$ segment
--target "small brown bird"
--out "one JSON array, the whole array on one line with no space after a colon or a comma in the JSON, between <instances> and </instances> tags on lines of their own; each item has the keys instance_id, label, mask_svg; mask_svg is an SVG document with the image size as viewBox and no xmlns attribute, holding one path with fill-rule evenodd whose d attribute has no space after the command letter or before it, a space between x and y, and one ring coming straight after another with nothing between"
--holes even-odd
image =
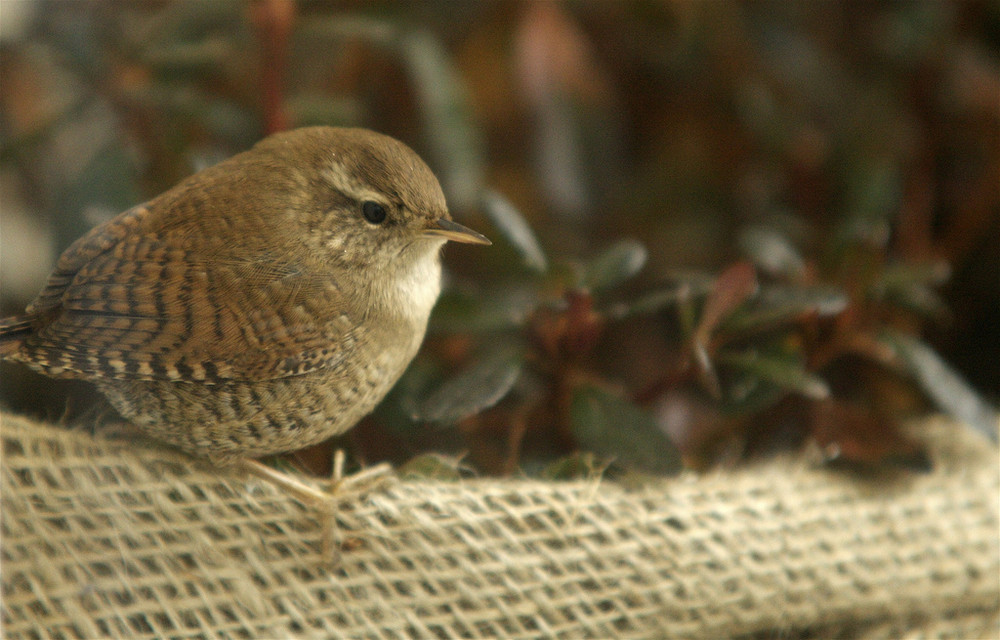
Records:
<instances>
[{"instance_id":1,"label":"small brown bird","mask_svg":"<svg viewBox=\"0 0 1000 640\"><path fill-rule=\"evenodd\" d=\"M22 362L45 375L93 380L122 415L152 436L202 457L224 462L299 449L344 432L373 409L395 383L418 350L441 285L440 249L446 240L489 245L487 238L451 220L437 179L414 151L395 139L363 129L314 127L273 135L250 150L192 176L165 193L102 224L74 243L61 257L45 288L20 316L0 320L0 357Z\"/></svg>"}]
</instances>

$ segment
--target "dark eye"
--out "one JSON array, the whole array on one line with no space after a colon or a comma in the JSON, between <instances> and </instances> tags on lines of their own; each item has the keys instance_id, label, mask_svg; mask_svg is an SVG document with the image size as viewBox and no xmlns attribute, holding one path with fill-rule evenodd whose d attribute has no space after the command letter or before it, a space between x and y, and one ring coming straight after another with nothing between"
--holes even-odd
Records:
<instances>
[{"instance_id":1,"label":"dark eye","mask_svg":"<svg viewBox=\"0 0 1000 640\"><path fill-rule=\"evenodd\" d=\"M365 201L362 206L362 211L366 220L374 224L380 224L386 219L387 215L386 209L379 203L372 201Z\"/></svg>"}]
</instances>

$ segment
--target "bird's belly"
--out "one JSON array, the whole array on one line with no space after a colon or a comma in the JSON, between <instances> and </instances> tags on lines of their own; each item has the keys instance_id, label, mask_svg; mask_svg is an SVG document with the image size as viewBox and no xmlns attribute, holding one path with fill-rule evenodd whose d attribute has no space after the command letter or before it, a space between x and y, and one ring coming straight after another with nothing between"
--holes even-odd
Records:
<instances>
[{"instance_id":1,"label":"bird's belly","mask_svg":"<svg viewBox=\"0 0 1000 640\"><path fill-rule=\"evenodd\" d=\"M110 380L99 383L102 390L116 408L148 435L179 447L193 454L219 461L241 457L256 457L304 448L344 432L373 410L395 383L413 356L406 344L406 353L387 351L365 357L357 356L342 366L271 380L249 382L233 381L211 384L187 382Z\"/></svg>"}]
</instances>

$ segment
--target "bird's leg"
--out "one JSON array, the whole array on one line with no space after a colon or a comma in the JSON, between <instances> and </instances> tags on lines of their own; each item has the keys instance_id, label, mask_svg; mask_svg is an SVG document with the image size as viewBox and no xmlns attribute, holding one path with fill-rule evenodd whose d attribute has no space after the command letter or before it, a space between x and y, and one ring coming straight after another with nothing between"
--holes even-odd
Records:
<instances>
[{"instance_id":1,"label":"bird's leg","mask_svg":"<svg viewBox=\"0 0 1000 640\"><path fill-rule=\"evenodd\" d=\"M315 488L297 479L293 476L273 468L254 459L247 458L240 461L241 466L249 473L265 480L283 489L301 501L310 504L326 503L331 501L331 494Z\"/></svg>"},{"instance_id":2,"label":"bird's leg","mask_svg":"<svg viewBox=\"0 0 1000 640\"><path fill-rule=\"evenodd\" d=\"M322 552L324 558L332 558L335 552L335 543L334 512L336 504L343 501L353 493L359 498L364 494L376 489L391 476L391 465L384 463L366 468L350 476L343 476L345 456L342 450L338 449L335 454L330 489L325 491L312 487L291 475L277 470L254 459L241 459L240 464L248 473L263 479L283 489L300 501L317 509L322 517Z\"/></svg>"},{"instance_id":3,"label":"bird's leg","mask_svg":"<svg viewBox=\"0 0 1000 640\"><path fill-rule=\"evenodd\" d=\"M333 520L334 512L334 495L313 487L299 480L292 475L279 471L252 458L243 458L239 463L247 472L272 484L284 490L300 501L318 510L321 518L321 551L324 561L330 560L331 564L335 549Z\"/></svg>"},{"instance_id":4,"label":"bird's leg","mask_svg":"<svg viewBox=\"0 0 1000 640\"><path fill-rule=\"evenodd\" d=\"M352 475L344 476L344 465L347 457L342 449L337 449L334 454L333 466L331 477L331 493L335 495L341 493L349 493L353 491L360 493L366 493L377 489L380 485L388 480L392 473L391 465L384 462L363 469Z\"/></svg>"}]
</instances>

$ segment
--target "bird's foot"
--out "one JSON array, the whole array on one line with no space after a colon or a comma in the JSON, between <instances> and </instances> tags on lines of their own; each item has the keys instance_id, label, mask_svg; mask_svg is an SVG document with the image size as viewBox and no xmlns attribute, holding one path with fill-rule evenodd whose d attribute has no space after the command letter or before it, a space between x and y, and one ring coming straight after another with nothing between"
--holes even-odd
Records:
<instances>
[{"instance_id":1,"label":"bird's foot","mask_svg":"<svg viewBox=\"0 0 1000 640\"><path fill-rule=\"evenodd\" d=\"M311 485L288 473L280 471L253 459L245 459L241 461L242 466L251 474L263 479L284 490L300 501L319 510L322 520L322 557L332 565L338 549L334 514L338 505L357 500L388 485L396 478L389 463L383 463L369 467L350 475L344 475L345 456L342 450L337 450L334 457L333 471L329 488L324 490Z\"/></svg>"}]
</instances>

